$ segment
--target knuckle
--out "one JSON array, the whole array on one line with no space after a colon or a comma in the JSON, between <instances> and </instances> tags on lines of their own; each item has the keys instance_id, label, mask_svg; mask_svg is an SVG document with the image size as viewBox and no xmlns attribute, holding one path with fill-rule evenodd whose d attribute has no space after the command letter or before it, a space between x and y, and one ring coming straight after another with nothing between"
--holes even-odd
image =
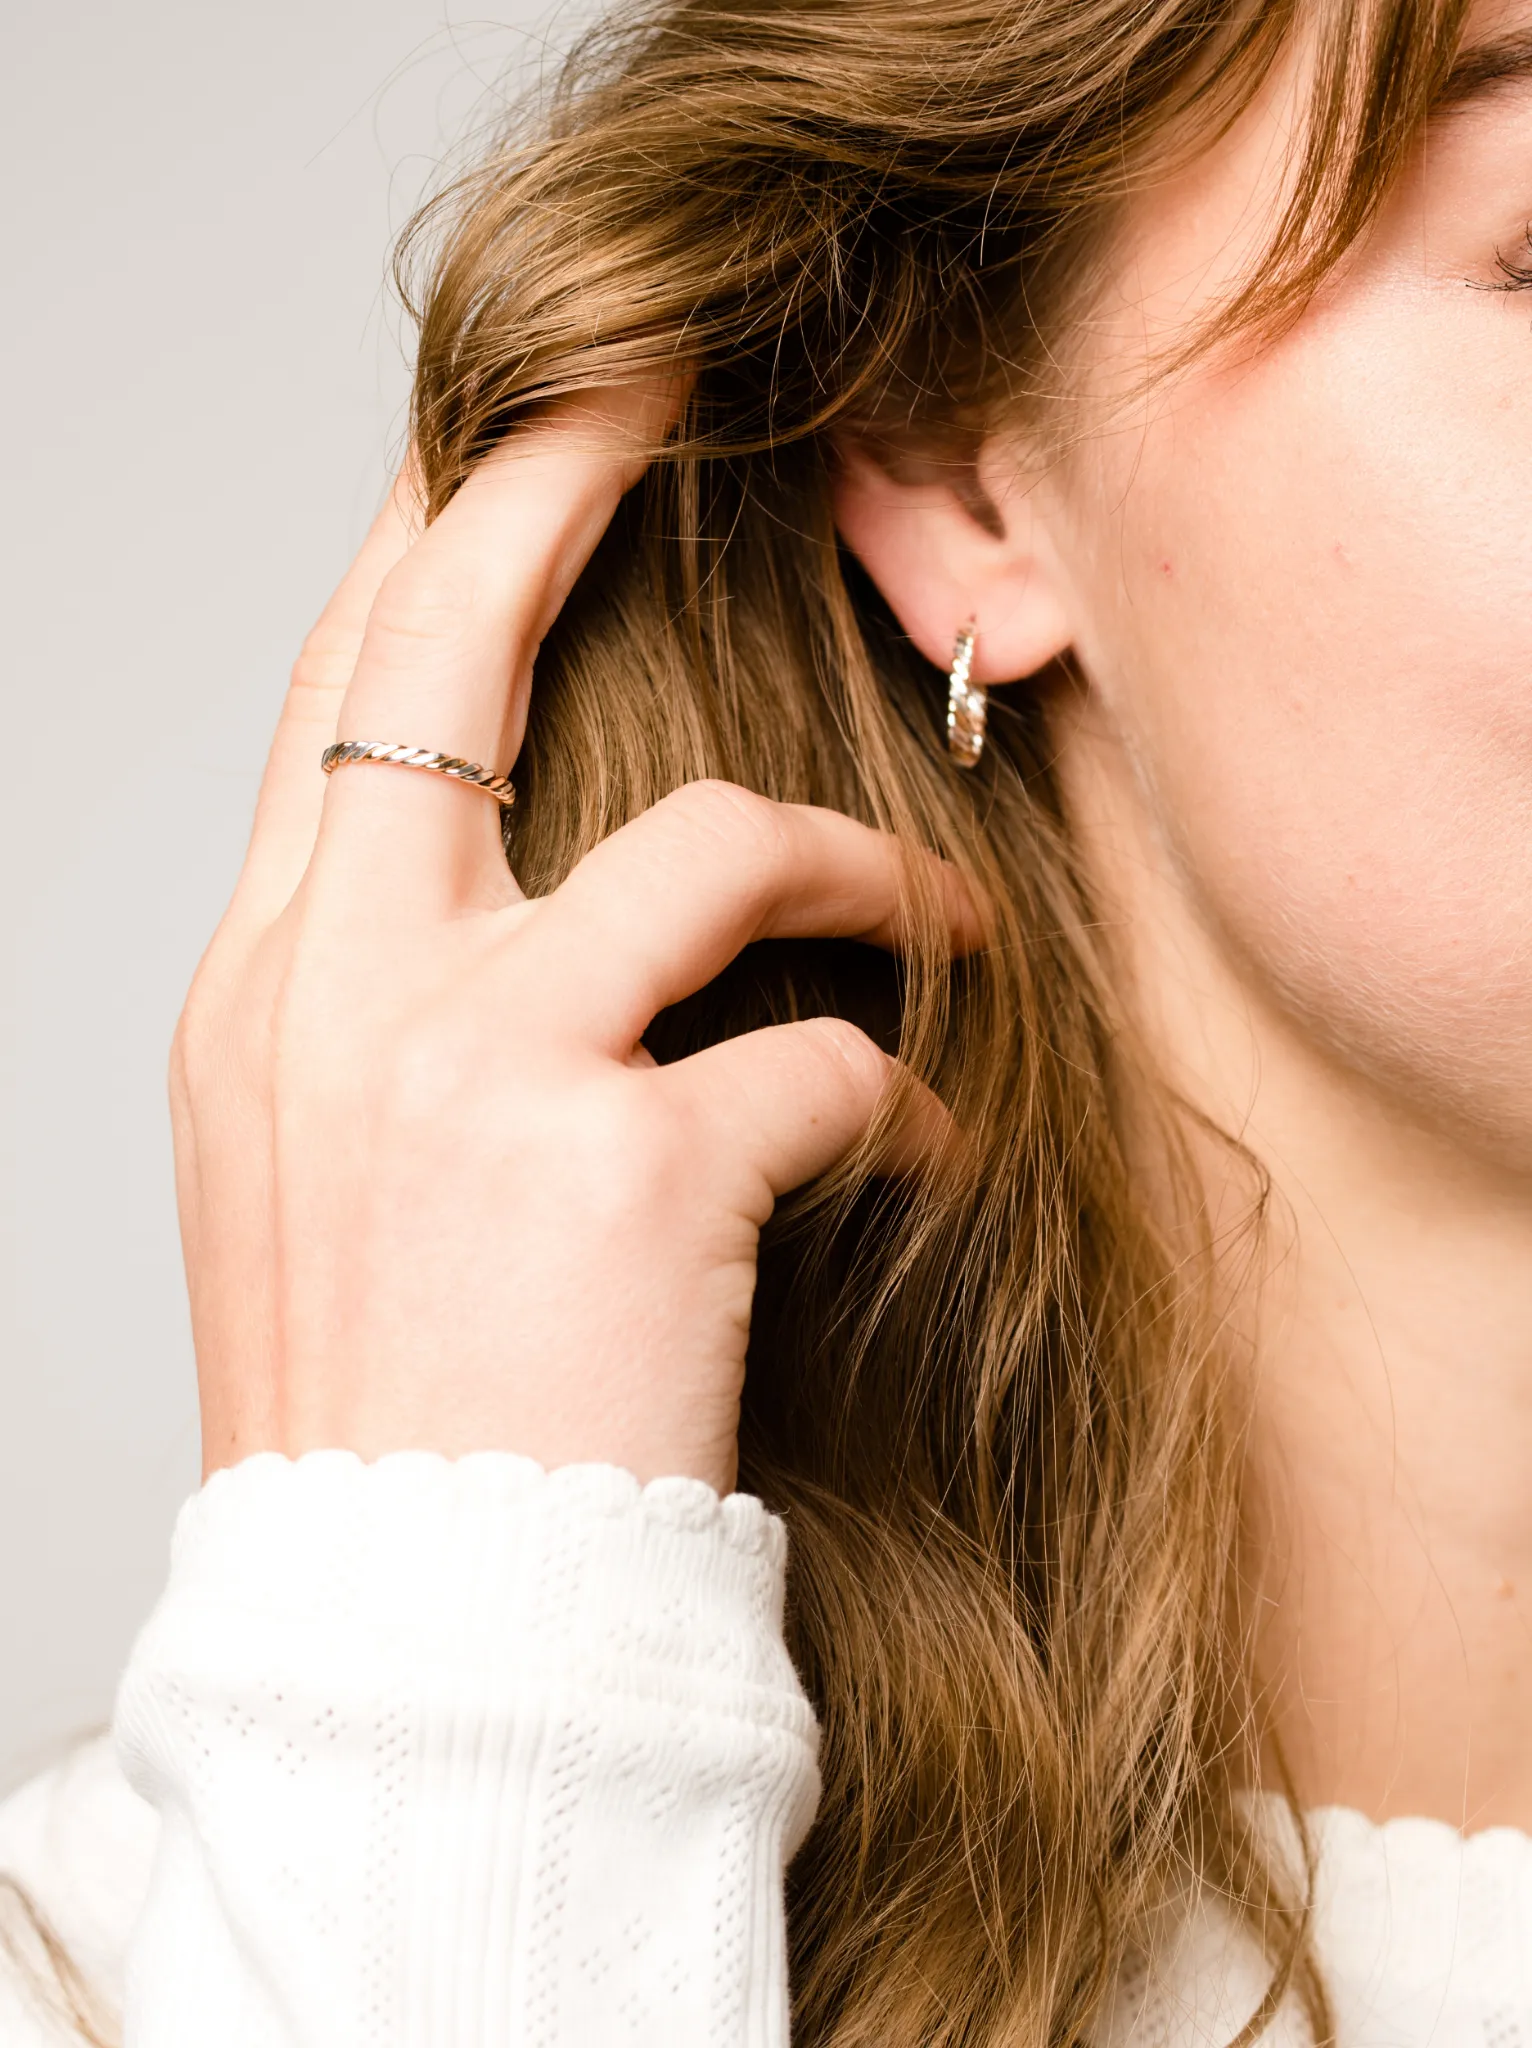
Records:
<instances>
[{"instance_id":1,"label":"knuckle","mask_svg":"<svg viewBox=\"0 0 1532 2048\"><path fill-rule=\"evenodd\" d=\"M203 968L192 983L172 1035L168 1067L169 1094L174 1111L199 1123L206 1116L215 1116L233 1089L259 1088L266 1069L264 1028L249 991L243 987L229 988L214 982Z\"/></svg>"},{"instance_id":2,"label":"knuckle","mask_svg":"<svg viewBox=\"0 0 1532 2048\"><path fill-rule=\"evenodd\" d=\"M777 808L770 800L744 787L719 778L704 778L686 784L664 799L662 805L690 825L730 836L769 829L771 819Z\"/></svg>"},{"instance_id":3,"label":"knuckle","mask_svg":"<svg viewBox=\"0 0 1532 2048\"><path fill-rule=\"evenodd\" d=\"M848 1085L860 1092L878 1093L888 1083L894 1063L863 1029L846 1019L833 1015L804 1020L801 1027L827 1067L840 1073Z\"/></svg>"},{"instance_id":4,"label":"knuckle","mask_svg":"<svg viewBox=\"0 0 1532 2048\"><path fill-rule=\"evenodd\" d=\"M330 627L320 626L313 629L305 639L291 670L290 691L295 698L313 695L330 697L343 690L350 679L356 651L354 642Z\"/></svg>"},{"instance_id":5,"label":"knuckle","mask_svg":"<svg viewBox=\"0 0 1532 2048\"><path fill-rule=\"evenodd\" d=\"M467 633L480 605L473 578L461 567L436 561L424 563L408 556L387 575L378 591L367 623L366 639L373 654L458 640Z\"/></svg>"},{"instance_id":6,"label":"knuckle","mask_svg":"<svg viewBox=\"0 0 1532 2048\"><path fill-rule=\"evenodd\" d=\"M178 1099L195 1102L204 1090L211 1072L220 1060L228 1028L227 1001L215 988L215 943L195 973L172 1034L169 1065L172 1090Z\"/></svg>"},{"instance_id":7,"label":"knuckle","mask_svg":"<svg viewBox=\"0 0 1532 2048\"><path fill-rule=\"evenodd\" d=\"M765 880L786 858L788 843L783 808L771 800L739 785L709 777L686 785L665 800L687 833L725 848L736 858L743 856L753 874Z\"/></svg>"},{"instance_id":8,"label":"knuckle","mask_svg":"<svg viewBox=\"0 0 1532 2048\"><path fill-rule=\"evenodd\" d=\"M168 1070L169 1085L172 1102L179 1106L194 1107L201 1092L204 1078L204 1049L208 1042L199 1020L192 1019L189 1003L177 1023L171 1042Z\"/></svg>"},{"instance_id":9,"label":"knuckle","mask_svg":"<svg viewBox=\"0 0 1532 2048\"><path fill-rule=\"evenodd\" d=\"M185 997L175 1028L172 1044L173 1054L182 1057L192 1054L210 1033L212 1026L213 1001L209 993L207 964L205 959L199 966Z\"/></svg>"}]
</instances>

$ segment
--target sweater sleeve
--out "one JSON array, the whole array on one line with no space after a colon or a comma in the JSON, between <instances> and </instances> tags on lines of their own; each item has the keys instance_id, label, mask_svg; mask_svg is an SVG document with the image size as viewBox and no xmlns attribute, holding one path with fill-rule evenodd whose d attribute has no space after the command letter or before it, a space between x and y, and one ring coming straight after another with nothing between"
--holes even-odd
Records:
<instances>
[{"instance_id":1,"label":"sweater sleeve","mask_svg":"<svg viewBox=\"0 0 1532 2048\"><path fill-rule=\"evenodd\" d=\"M119 1692L115 1736L127 1776L162 1817L157 1857L128 1965L127 2048L786 2048L788 2036L783 1876L817 1799L814 1721L781 1640L785 1532L758 1502L684 1479L639 1483L609 1466L543 1469L511 1454L395 1454L368 1466L346 1453L322 1451L293 1462L264 1454L214 1477L181 1515L168 1589L139 1639Z\"/></svg>"}]
</instances>

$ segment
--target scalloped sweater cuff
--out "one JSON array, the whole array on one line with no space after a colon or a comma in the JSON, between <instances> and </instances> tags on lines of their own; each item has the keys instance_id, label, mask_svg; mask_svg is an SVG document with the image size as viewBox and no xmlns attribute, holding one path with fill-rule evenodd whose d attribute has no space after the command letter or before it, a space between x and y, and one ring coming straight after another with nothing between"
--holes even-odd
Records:
<instances>
[{"instance_id":1,"label":"scalloped sweater cuff","mask_svg":"<svg viewBox=\"0 0 1532 2048\"><path fill-rule=\"evenodd\" d=\"M788 2032L782 1875L817 1800L816 1726L781 1639L785 1532L757 1501L678 1478L648 1484L603 1465L545 1470L512 1454L395 1454L372 1464L329 1451L294 1461L264 1454L215 1476L179 1518L168 1588L137 1643L119 1692L115 1734L128 1777L162 1814L161 1848L129 1964L127 2048L371 2048L376 2044L783 2048Z\"/></svg>"}]
</instances>

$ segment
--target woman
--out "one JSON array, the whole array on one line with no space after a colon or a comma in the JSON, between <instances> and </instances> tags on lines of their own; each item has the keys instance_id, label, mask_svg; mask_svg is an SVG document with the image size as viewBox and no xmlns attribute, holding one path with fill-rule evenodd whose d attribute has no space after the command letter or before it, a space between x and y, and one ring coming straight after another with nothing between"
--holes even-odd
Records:
<instances>
[{"instance_id":1,"label":"woman","mask_svg":"<svg viewBox=\"0 0 1532 2048\"><path fill-rule=\"evenodd\" d=\"M1426 0L931 0L721 7L673 0L585 49L551 107L438 208L423 299L413 463L297 664L240 886L187 1002L172 1086L209 1473L120 1693L116 1764L97 1752L12 1805L7 1837L78 2032L128 1946L127 2040L193 2042L939 2044L1254 2039L1507 2044L1532 2033L1532 1532L1524 1470L1532 1407L1532 738L1521 629L1532 573L1522 464L1532 272L1532 9Z\"/></svg>"}]
</instances>

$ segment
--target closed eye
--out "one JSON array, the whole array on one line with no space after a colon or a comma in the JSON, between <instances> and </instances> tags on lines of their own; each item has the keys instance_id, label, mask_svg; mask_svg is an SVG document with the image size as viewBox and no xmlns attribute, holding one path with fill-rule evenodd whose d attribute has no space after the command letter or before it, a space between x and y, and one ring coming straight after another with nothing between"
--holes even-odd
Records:
<instances>
[{"instance_id":1,"label":"closed eye","mask_svg":"<svg viewBox=\"0 0 1532 2048\"><path fill-rule=\"evenodd\" d=\"M1532 289L1532 222L1519 241L1509 249L1497 249L1495 257L1496 278L1488 281L1466 280L1474 289L1507 292Z\"/></svg>"}]
</instances>

